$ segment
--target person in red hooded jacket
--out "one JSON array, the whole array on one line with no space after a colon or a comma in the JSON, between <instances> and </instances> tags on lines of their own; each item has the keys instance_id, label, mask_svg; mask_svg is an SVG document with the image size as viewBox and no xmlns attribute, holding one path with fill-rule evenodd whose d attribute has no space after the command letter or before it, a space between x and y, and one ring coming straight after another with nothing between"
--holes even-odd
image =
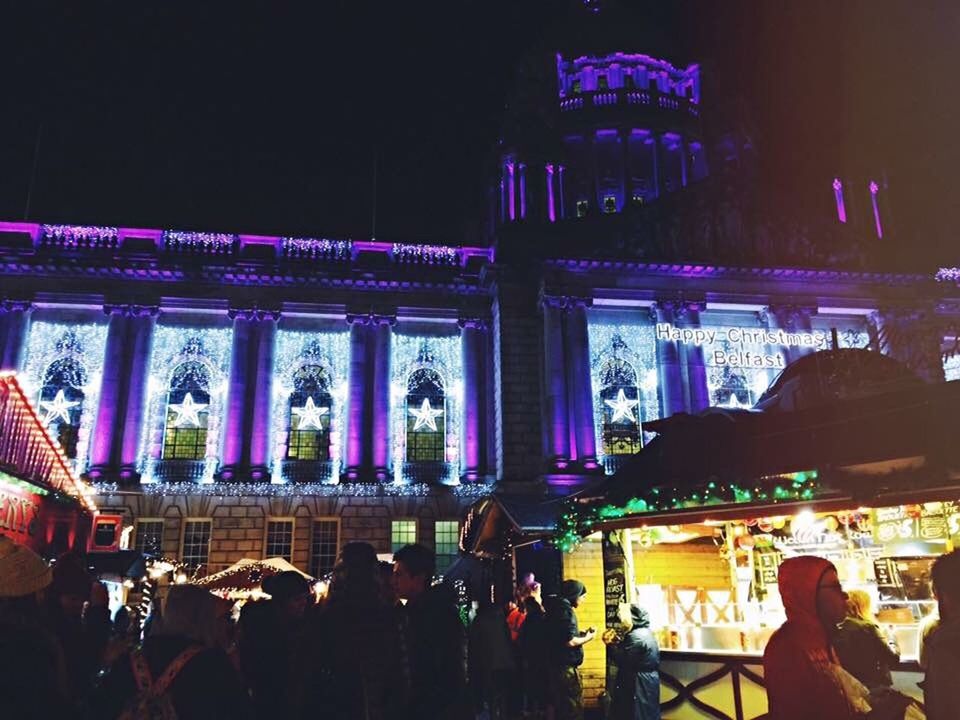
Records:
<instances>
[{"instance_id":1,"label":"person in red hooded jacket","mask_svg":"<svg viewBox=\"0 0 960 720\"><path fill-rule=\"evenodd\" d=\"M845 688L845 675L830 644L830 636L845 616L847 596L841 587L835 565L819 557L806 556L787 559L779 569L778 582L787 620L771 637L764 654L764 673L769 705L769 720L851 720L864 717Z\"/></svg>"}]
</instances>

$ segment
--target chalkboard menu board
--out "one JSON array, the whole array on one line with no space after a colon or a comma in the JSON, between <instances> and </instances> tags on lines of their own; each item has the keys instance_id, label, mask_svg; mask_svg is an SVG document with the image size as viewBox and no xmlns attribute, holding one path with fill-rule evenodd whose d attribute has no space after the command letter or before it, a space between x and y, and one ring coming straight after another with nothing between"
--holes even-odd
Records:
<instances>
[{"instance_id":1,"label":"chalkboard menu board","mask_svg":"<svg viewBox=\"0 0 960 720\"><path fill-rule=\"evenodd\" d=\"M602 544L604 579L605 627L618 629L620 624L618 613L620 604L627 601L626 559L623 549L619 532L608 532L603 535Z\"/></svg>"},{"instance_id":2,"label":"chalkboard menu board","mask_svg":"<svg viewBox=\"0 0 960 720\"><path fill-rule=\"evenodd\" d=\"M895 559L891 558L880 558L874 560L874 570L878 591L882 600L900 600L904 599L902 582L897 568Z\"/></svg>"},{"instance_id":3,"label":"chalkboard menu board","mask_svg":"<svg viewBox=\"0 0 960 720\"><path fill-rule=\"evenodd\" d=\"M877 542L884 544L917 541L943 541L950 537L960 533L960 518L955 502L938 502L920 505L877 508L874 512L874 537Z\"/></svg>"},{"instance_id":4,"label":"chalkboard menu board","mask_svg":"<svg viewBox=\"0 0 960 720\"><path fill-rule=\"evenodd\" d=\"M782 556L780 552L772 548L759 548L755 550L754 560L755 564L755 579L757 590L762 594L768 585L773 585L777 583L778 571Z\"/></svg>"}]
</instances>

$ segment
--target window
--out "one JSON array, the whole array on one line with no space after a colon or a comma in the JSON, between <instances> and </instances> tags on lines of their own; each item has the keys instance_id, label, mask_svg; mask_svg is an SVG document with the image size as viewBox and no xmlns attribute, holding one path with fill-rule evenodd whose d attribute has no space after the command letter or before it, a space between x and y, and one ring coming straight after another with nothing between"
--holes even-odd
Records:
<instances>
[{"instance_id":1,"label":"window","mask_svg":"<svg viewBox=\"0 0 960 720\"><path fill-rule=\"evenodd\" d=\"M642 447L639 413L640 397L636 372L630 364L621 358L611 358L602 365L599 375L601 385L600 396L602 404L602 450L605 455L627 455L637 453Z\"/></svg>"},{"instance_id":2,"label":"window","mask_svg":"<svg viewBox=\"0 0 960 720\"><path fill-rule=\"evenodd\" d=\"M174 369L168 391L166 415L162 456L164 460L203 460L206 454L206 445L210 397L210 379L208 370L202 363L192 361L183 363Z\"/></svg>"},{"instance_id":3,"label":"window","mask_svg":"<svg viewBox=\"0 0 960 720\"><path fill-rule=\"evenodd\" d=\"M582 81L578 78L573 81L572 90L573 94L580 94L582 91Z\"/></svg>"},{"instance_id":4,"label":"window","mask_svg":"<svg viewBox=\"0 0 960 720\"><path fill-rule=\"evenodd\" d=\"M335 519L314 520L311 544L310 573L314 578L319 578L329 573L333 570L338 555L339 533L339 522Z\"/></svg>"},{"instance_id":5,"label":"window","mask_svg":"<svg viewBox=\"0 0 960 720\"><path fill-rule=\"evenodd\" d=\"M181 557L181 561L192 569L197 569L207 564L209 553L209 549L212 520L188 520L185 522Z\"/></svg>"},{"instance_id":6,"label":"window","mask_svg":"<svg viewBox=\"0 0 960 720\"><path fill-rule=\"evenodd\" d=\"M426 368L421 368L412 373L408 379L406 401L407 429L406 459L410 462L445 462L445 397L443 380L437 371Z\"/></svg>"},{"instance_id":7,"label":"window","mask_svg":"<svg viewBox=\"0 0 960 720\"><path fill-rule=\"evenodd\" d=\"M269 558L276 557L282 558L292 563L292 551L294 524L294 520L269 520L267 524L267 531L265 549L265 557Z\"/></svg>"},{"instance_id":8,"label":"window","mask_svg":"<svg viewBox=\"0 0 960 720\"><path fill-rule=\"evenodd\" d=\"M286 456L288 460L317 461L325 461L330 459L330 423L332 400L330 393L330 381L328 373L319 365L308 365L298 369L293 378L293 391L290 395L288 403L288 440Z\"/></svg>"},{"instance_id":9,"label":"window","mask_svg":"<svg viewBox=\"0 0 960 720\"><path fill-rule=\"evenodd\" d=\"M416 520L393 520L391 526L391 549L394 554L401 548L406 545L416 543L417 538L416 525Z\"/></svg>"},{"instance_id":10,"label":"window","mask_svg":"<svg viewBox=\"0 0 960 720\"><path fill-rule=\"evenodd\" d=\"M41 421L48 429L52 437L58 441L66 456L71 459L76 458L80 423L85 396L81 388L87 385L88 377L85 368L77 361L71 358L62 358L50 364L45 371L38 404L43 414Z\"/></svg>"},{"instance_id":11,"label":"window","mask_svg":"<svg viewBox=\"0 0 960 720\"><path fill-rule=\"evenodd\" d=\"M442 574L447 570L457 557L459 550L459 522L455 520L451 521L435 521L435 549L437 573Z\"/></svg>"},{"instance_id":12,"label":"window","mask_svg":"<svg viewBox=\"0 0 960 720\"><path fill-rule=\"evenodd\" d=\"M579 218L586 217L588 210L588 200L578 200L576 203L576 216Z\"/></svg>"},{"instance_id":13,"label":"window","mask_svg":"<svg viewBox=\"0 0 960 720\"><path fill-rule=\"evenodd\" d=\"M623 76L624 84L625 89L632 89L634 86L634 81L632 75L627 72L625 72Z\"/></svg>"},{"instance_id":14,"label":"window","mask_svg":"<svg viewBox=\"0 0 960 720\"><path fill-rule=\"evenodd\" d=\"M162 520L144 520L142 519L137 521L136 528L135 549L145 554L158 556L162 554L162 548L164 524Z\"/></svg>"},{"instance_id":15,"label":"window","mask_svg":"<svg viewBox=\"0 0 960 720\"><path fill-rule=\"evenodd\" d=\"M612 195L608 195L604 197L604 213L608 214L617 213L617 208L616 197Z\"/></svg>"},{"instance_id":16,"label":"window","mask_svg":"<svg viewBox=\"0 0 960 720\"><path fill-rule=\"evenodd\" d=\"M603 91L608 90L609 88L608 78L607 78L606 74L599 74L597 79L598 81L598 90Z\"/></svg>"}]
</instances>

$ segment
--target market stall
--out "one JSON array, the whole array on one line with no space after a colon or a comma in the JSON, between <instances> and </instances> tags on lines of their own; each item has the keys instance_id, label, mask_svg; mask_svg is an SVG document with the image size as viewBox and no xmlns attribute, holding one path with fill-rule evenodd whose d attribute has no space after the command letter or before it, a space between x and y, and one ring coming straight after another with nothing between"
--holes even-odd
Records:
<instances>
[{"instance_id":1,"label":"market stall","mask_svg":"<svg viewBox=\"0 0 960 720\"><path fill-rule=\"evenodd\" d=\"M960 540L960 456L950 430L960 393L960 382L936 386L881 386L882 392L833 394L816 403L762 411L713 410L696 417L680 415L643 426L659 435L601 489L570 503L561 516L556 542L565 549L564 574L585 581L589 592L580 611L581 625L612 626L618 602L638 601L650 611L663 653L661 705L679 717L757 718L767 713L761 657L768 638L785 619L777 585L777 568L784 558L811 553L834 561L846 589L863 589L872 597L880 625L900 647L901 664L894 674L895 687L917 697L919 635L935 608L929 582L930 563ZM588 643L585 673L604 673L603 645ZM584 686L603 687L600 679L585 678Z\"/></svg>"},{"instance_id":2,"label":"market stall","mask_svg":"<svg viewBox=\"0 0 960 720\"><path fill-rule=\"evenodd\" d=\"M284 572L291 571L299 573L311 583L315 582L315 579L299 570L284 558L275 557L262 560L244 558L224 570L193 581L193 583L227 599L245 601L250 599L269 598L268 594L264 592L262 586L265 578Z\"/></svg>"},{"instance_id":3,"label":"market stall","mask_svg":"<svg viewBox=\"0 0 960 720\"><path fill-rule=\"evenodd\" d=\"M70 550L85 552L96 512L91 493L85 483L73 473L59 445L53 439L12 373L0 373L0 532L50 558Z\"/></svg>"}]
</instances>

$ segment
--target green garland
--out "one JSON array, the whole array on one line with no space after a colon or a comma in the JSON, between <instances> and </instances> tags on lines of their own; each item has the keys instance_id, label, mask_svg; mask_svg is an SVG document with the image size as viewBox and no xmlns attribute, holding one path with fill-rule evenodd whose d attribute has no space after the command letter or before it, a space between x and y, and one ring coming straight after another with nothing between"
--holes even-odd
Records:
<instances>
[{"instance_id":1,"label":"green garland","mask_svg":"<svg viewBox=\"0 0 960 720\"><path fill-rule=\"evenodd\" d=\"M813 500L819 487L817 470L807 471L759 478L751 488L734 483L719 483L711 481L705 486L685 492L678 488L652 488L642 497L634 497L622 506L607 504L582 505L572 501L567 502L558 520L553 544L564 552L571 552L577 548L584 538L592 534L596 525L608 520L682 509L712 506L746 504L754 502L774 503Z\"/></svg>"}]
</instances>

